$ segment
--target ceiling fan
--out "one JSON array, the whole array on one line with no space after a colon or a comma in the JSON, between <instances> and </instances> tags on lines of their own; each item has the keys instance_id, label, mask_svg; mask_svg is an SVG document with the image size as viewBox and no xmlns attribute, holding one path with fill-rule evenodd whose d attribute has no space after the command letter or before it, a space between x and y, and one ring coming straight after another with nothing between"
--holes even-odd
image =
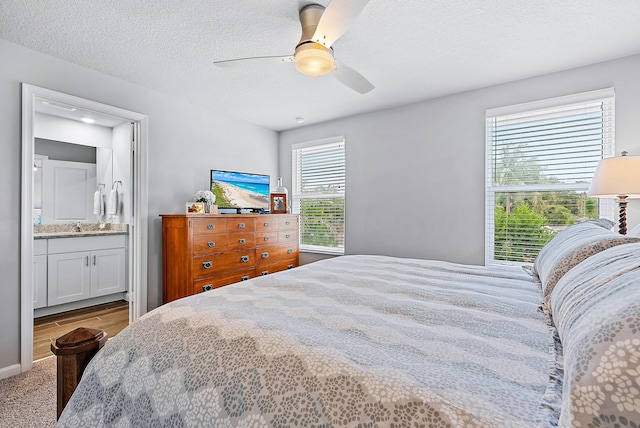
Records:
<instances>
[{"instance_id":1,"label":"ceiling fan","mask_svg":"<svg viewBox=\"0 0 640 428\"><path fill-rule=\"evenodd\" d=\"M355 70L335 60L332 45L345 33L367 4L369 0L332 0L326 8L317 4L310 4L303 7L299 13L302 30L302 36L296 47L293 55L279 56L253 57L213 62L219 67L236 67L277 63L294 63L297 70L304 74L316 76L331 73L342 83L357 92L364 94L375 88L368 80Z\"/></svg>"}]
</instances>

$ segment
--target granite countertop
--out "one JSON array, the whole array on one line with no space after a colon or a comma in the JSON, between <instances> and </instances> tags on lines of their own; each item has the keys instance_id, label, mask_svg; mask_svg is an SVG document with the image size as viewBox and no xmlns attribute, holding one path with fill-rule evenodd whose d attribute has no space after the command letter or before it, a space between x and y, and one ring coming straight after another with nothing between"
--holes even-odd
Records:
<instances>
[{"instance_id":1,"label":"granite countertop","mask_svg":"<svg viewBox=\"0 0 640 428\"><path fill-rule=\"evenodd\" d=\"M97 223L93 224L87 223L81 223L79 228L74 224L44 225L34 225L34 239L66 238L71 237L99 236L108 235L124 235L128 234L128 224Z\"/></svg>"}]
</instances>

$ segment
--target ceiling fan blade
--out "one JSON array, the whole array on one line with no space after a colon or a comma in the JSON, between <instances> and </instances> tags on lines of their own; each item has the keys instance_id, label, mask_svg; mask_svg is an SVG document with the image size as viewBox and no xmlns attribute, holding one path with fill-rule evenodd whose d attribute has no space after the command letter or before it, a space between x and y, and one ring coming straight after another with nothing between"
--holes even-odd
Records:
<instances>
[{"instance_id":1,"label":"ceiling fan blade","mask_svg":"<svg viewBox=\"0 0 640 428\"><path fill-rule=\"evenodd\" d=\"M257 57L243 58L230 60L216 61L215 60L214 64L220 67L229 68L251 66L258 66L279 63L294 63L294 57L290 55L291 56L277 56Z\"/></svg>"},{"instance_id":2,"label":"ceiling fan blade","mask_svg":"<svg viewBox=\"0 0 640 428\"><path fill-rule=\"evenodd\" d=\"M319 21L315 32L312 38L314 42L324 45L326 47L331 47L339 37L340 37L346 32L362 11L367 4L369 0L332 0L327 6Z\"/></svg>"},{"instance_id":3,"label":"ceiling fan blade","mask_svg":"<svg viewBox=\"0 0 640 428\"><path fill-rule=\"evenodd\" d=\"M369 92L375 88L365 77L353 69L341 63L336 62L336 68L332 74L342 83L346 86L361 94L364 94Z\"/></svg>"}]
</instances>

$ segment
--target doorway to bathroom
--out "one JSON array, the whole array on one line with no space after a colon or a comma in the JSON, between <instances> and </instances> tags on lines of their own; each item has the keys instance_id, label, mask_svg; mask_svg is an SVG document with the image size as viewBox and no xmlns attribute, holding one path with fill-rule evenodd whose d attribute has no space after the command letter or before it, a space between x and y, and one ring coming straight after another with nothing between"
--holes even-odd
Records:
<instances>
[{"instance_id":1,"label":"doorway to bathroom","mask_svg":"<svg viewBox=\"0 0 640 428\"><path fill-rule=\"evenodd\" d=\"M106 317L118 325L117 331L146 312L147 208L146 153L147 117L139 113L27 84L22 84L22 157L21 284L21 371L29 371L34 357L35 339L41 340L41 330L34 336L34 325L42 330L43 323L56 332L58 327L68 325L72 331L74 320L86 319L89 327L100 327Z\"/></svg>"}]
</instances>

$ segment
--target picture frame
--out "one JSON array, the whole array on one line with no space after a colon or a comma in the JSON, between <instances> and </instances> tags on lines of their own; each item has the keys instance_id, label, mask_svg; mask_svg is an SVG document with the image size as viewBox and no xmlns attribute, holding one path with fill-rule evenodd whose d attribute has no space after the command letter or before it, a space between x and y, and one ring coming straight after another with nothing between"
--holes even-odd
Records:
<instances>
[{"instance_id":1,"label":"picture frame","mask_svg":"<svg viewBox=\"0 0 640 428\"><path fill-rule=\"evenodd\" d=\"M205 212L205 206L203 202L187 202L186 205L186 214L204 214Z\"/></svg>"},{"instance_id":2,"label":"picture frame","mask_svg":"<svg viewBox=\"0 0 640 428\"><path fill-rule=\"evenodd\" d=\"M270 193L270 212L273 214L287 214L287 193Z\"/></svg>"}]
</instances>

